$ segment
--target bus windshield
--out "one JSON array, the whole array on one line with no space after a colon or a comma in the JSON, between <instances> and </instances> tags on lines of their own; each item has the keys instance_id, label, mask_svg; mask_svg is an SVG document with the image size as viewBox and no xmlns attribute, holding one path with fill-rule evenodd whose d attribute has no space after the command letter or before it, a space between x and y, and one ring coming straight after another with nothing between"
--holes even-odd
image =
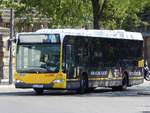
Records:
<instances>
[{"instance_id":1,"label":"bus windshield","mask_svg":"<svg viewBox=\"0 0 150 113\"><path fill-rule=\"evenodd\" d=\"M32 72L30 73L39 72L58 72L59 70L60 58L60 44L44 44L40 43L42 44L19 44L17 47L16 56L17 56L16 60L17 63L16 68L17 72Z\"/></svg>"}]
</instances>

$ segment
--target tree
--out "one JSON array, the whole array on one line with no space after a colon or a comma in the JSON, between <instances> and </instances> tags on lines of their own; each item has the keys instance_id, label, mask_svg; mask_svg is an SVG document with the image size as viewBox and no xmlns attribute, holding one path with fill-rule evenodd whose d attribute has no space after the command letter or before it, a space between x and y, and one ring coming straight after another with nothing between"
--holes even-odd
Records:
<instances>
[{"instance_id":1,"label":"tree","mask_svg":"<svg viewBox=\"0 0 150 113\"><path fill-rule=\"evenodd\" d=\"M128 10L129 0L92 0L93 14L93 28L96 29L117 29L115 28L120 29L122 27L123 21L124 21L126 16L127 16L126 12L127 8Z\"/></svg>"},{"instance_id":2,"label":"tree","mask_svg":"<svg viewBox=\"0 0 150 113\"><path fill-rule=\"evenodd\" d=\"M18 30L16 31L21 31L22 27L27 26L30 28L34 26L38 26L39 29L41 25L41 24L45 22L48 23L48 27L51 28L72 28L76 27L81 28L81 26L91 26L92 22L93 24L93 28L96 29L124 29L134 31L138 30L138 29L141 25L145 26L145 24L149 23L149 12L146 10L149 10L147 5L150 4L149 0L117 0L20 0L17 2L18 0L14 0L14 3L9 0L4 0L1 2L0 0L1 6L9 7L13 7L15 10L15 17L17 21L16 27Z\"/></svg>"},{"instance_id":3,"label":"tree","mask_svg":"<svg viewBox=\"0 0 150 113\"><path fill-rule=\"evenodd\" d=\"M108 1L109 0L99 0L101 1L97 0L90 0L92 1L93 15L93 28L95 29L99 29L100 28L99 23L99 22L103 15L104 9L105 8Z\"/></svg>"},{"instance_id":4,"label":"tree","mask_svg":"<svg viewBox=\"0 0 150 113\"><path fill-rule=\"evenodd\" d=\"M101 17L100 24L101 28L106 29L121 29L124 21L127 15L126 13L128 6L127 8L128 2L124 0L119 1L121 0L111 0L106 4L108 5L104 8L103 17L102 19ZM121 3L123 2L124 4Z\"/></svg>"},{"instance_id":5,"label":"tree","mask_svg":"<svg viewBox=\"0 0 150 113\"><path fill-rule=\"evenodd\" d=\"M129 0L128 10L127 8L126 12L126 16L127 15L123 23L122 28L126 30L133 31L137 31L139 26L140 26L141 20L139 16L138 15L138 14L142 8L145 3L145 1L141 0L135 0L137 1L133 0Z\"/></svg>"},{"instance_id":6,"label":"tree","mask_svg":"<svg viewBox=\"0 0 150 113\"><path fill-rule=\"evenodd\" d=\"M76 27L76 26L81 28L81 26L85 26L85 24L88 24L92 17L91 16L91 9L89 0L51 0L29 0L31 1L25 0L24 0L19 1L25 5L26 6L16 10L16 17L19 18L24 18L24 21L23 19L21 20L20 21L17 26L21 26L26 23L26 26L28 22L29 26L31 24L36 24L35 19L36 18L37 23L40 23L40 21L47 21L50 28L57 28L62 27L60 28L67 27ZM19 24L20 23L22 24Z\"/></svg>"},{"instance_id":7,"label":"tree","mask_svg":"<svg viewBox=\"0 0 150 113\"><path fill-rule=\"evenodd\" d=\"M146 31L150 30L150 1L147 1L143 6L137 15L139 15L137 16L141 19L140 28L139 30L142 31Z\"/></svg>"}]
</instances>

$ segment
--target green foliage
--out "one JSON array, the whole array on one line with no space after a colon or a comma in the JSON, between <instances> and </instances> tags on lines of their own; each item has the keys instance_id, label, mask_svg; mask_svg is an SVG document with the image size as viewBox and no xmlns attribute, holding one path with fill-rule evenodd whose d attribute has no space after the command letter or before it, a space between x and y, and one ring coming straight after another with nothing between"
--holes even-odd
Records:
<instances>
[{"instance_id":1,"label":"green foliage","mask_svg":"<svg viewBox=\"0 0 150 113\"><path fill-rule=\"evenodd\" d=\"M131 9L127 11L129 12L128 13L127 17L126 17L122 27L124 29L132 31L137 31L138 29L139 24L140 26L140 22L141 22L139 17L138 17L136 12L132 9Z\"/></svg>"},{"instance_id":2,"label":"green foliage","mask_svg":"<svg viewBox=\"0 0 150 113\"><path fill-rule=\"evenodd\" d=\"M27 28L26 32L28 30L30 30L28 29L34 26L40 26L40 24L44 19L44 22L46 18L47 20L45 21L49 21L46 15L42 13L42 11L40 7L41 5L41 1L39 0L21 0L20 3L25 5L23 6L25 7L21 7L16 10L15 15L15 19L16 17L18 21L16 23L16 30L18 31L22 31L22 29Z\"/></svg>"},{"instance_id":3,"label":"green foliage","mask_svg":"<svg viewBox=\"0 0 150 113\"><path fill-rule=\"evenodd\" d=\"M127 7L128 3L124 3L124 5L123 5L120 3L126 0L116 1L118 0L113 1L115 0L110 0L107 4L107 6L106 6L104 11L102 20L100 22L101 26L105 29L121 29L122 26L125 19L127 15L126 13L127 9Z\"/></svg>"},{"instance_id":4,"label":"green foliage","mask_svg":"<svg viewBox=\"0 0 150 113\"><path fill-rule=\"evenodd\" d=\"M121 29L125 19L127 16L127 15L126 11L128 10L129 0L107 0L107 1L105 0L106 4L104 6L104 0L98 0L99 2L98 1L100 9L99 9L100 11L103 7L103 11L101 11L100 18L97 19L100 19L96 21L99 21L100 28L103 29ZM94 7L93 10L96 10ZM93 0L91 1L95 1L97 0Z\"/></svg>"},{"instance_id":5,"label":"green foliage","mask_svg":"<svg viewBox=\"0 0 150 113\"><path fill-rule=\"evenodd\" d=\"M11 8L15 9L15 16L17 23L15 28L17 28L17 31L21 31L21 29L25 26L31 27L34 26L39 26L40 28L40 24L45 22L49 24L49 28L65 28L67 27L72 28L76 27L80 28L83 26L90 26L90 29L94 20L93 19L92 3L91 1L93 0L20 0L20 3L15 0L12 3L11 0L0 0L0 8L5 8L3 7ZM148 0L108 0L100 17L98 21L101 29L123 29L133 31L138 31L139 29L140 28L150 26L150 1ZM98 0L99 6L99 11L102 7L104 2L104 0ZM20 18L22 19L17 19Z\"/></svg>"},{"instance_id":6,"label":"green foliage","mask_svg":"<svg viewBox=\"0 0 150 113\"><path fill-rule=\"evenodd\" d=\"M138 16L141 20L140 27L142 31L149 31L150 29L150 1L147 1L141 9L138 14Z\"/></svg>"},{"instance_id":7,"label":"green foliage","mask_svg":"<svg viewBox=\"0 0 150 113\"><path fill-rule=\"evenodd\" d=\"M149 20L150 20L150 1L148 0L129 0L110 0L105 8L105 9L102 20L100 20L100 23L103 29L123 29L131 31L141 31L142 27L146 27L149 26L150 22Z\"/></svg>"},{"instance_id":8,"label":"green foliage","mask_svg":"<svg viewBox=\"0 0 150 113\"><path fill-rule=\"evenodd\" d=\"M48 10L46 11L50 13L47 15L52 15L51 16L52 22L50 24L51 27L73 27L78 26L80 27L84 25L85 21L87 21L90 17L91 11L89 6L89 2L86 1L82 2L84 1L74 0L61 0L61 2L58 2L58 3L53 10L47 9ZM50 14L52 14L51 11L52 13L53 11L53 15Z\"/></svg>"},{"instance_id":9,"label":"green foliage","mask_svg":"<svg viewBox=\"0 0 150 113\"><path fill-rule=\"evenodd\" d=\"M149 6L150 1L148 0L143 0L145 1L141 0L135 0L137 1L133 0L130 0L130 5L129 3L128 9L126 13L127 13L127 16L122 27L124 29L132 31L142 31L143 29L143 27L141 27L146 25L143 25L147 22L144 22L142 18L143 18L144 15L142 13L144 12L145 15L145 10L147 11L146 7Z\"/></svg>"},{"instance_id":10,"label":"green foliage","mask_svg":"<svg viewBox=\"0 0 150 113\"><path fill-rule=\"evenodd\" d=\"M127 15L123 23L122 28L130 31L138 31L141 21L138 15L138 14L142 8L145 3L145 2L142 1L144 0L135 0L137 1L133 0L129 0L128 10L126 10L126 15Z\"/></svg>"},{"instance_id":11,"label":"green foliage","mask_svg":"<svg viewBox=\"0 0 150 113\"><path fill-rule=\"evenodd\" d=\"M12 0L0 0L0 8L12 8L16 10L19 8L24 7L24 4L19 3L21 4L17 3L19 2L12 2Z\"/></svg>"},{"instance_id":12,"label":"green foliage","mask_svg":"<svg viewBox=\"0 0 150 113\"><path fill-rule=\"evenodd\" d=\"M78 27L84 26L85 22L87 24L92 17L90 16L91 14L90 2L85 0L29 0L31 1L26 0L22 0L21 3L22 3L26 6L21 8L16 11L16 17L23 18L25 19L21 21L20 20L21 25L24 23L34 24L42 22L48 22L50 28L54 28L73 27L80 26ZM36 18L38 19L35 19Z\"/></svg>"}]
</instances>

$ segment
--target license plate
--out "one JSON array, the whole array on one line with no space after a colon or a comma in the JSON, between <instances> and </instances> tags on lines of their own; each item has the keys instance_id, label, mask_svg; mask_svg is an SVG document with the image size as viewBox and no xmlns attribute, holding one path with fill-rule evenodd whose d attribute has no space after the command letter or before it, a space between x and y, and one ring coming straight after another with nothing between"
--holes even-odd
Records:
<instances>
[{"instance_id":1,"label":"license plate","mask_svg":"<svg viewBox=\"0 0 150 113\"><path fill-rule=\"evenodd\" d=\"M33 88L43 88L43 85L32 85Z\"/></svg>"}]
</instances>

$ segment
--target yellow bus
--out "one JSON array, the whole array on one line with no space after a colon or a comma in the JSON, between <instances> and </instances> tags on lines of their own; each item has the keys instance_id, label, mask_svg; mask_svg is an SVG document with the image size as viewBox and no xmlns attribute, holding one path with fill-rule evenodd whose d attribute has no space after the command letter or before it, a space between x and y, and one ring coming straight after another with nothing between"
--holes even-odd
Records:
<instances>
[{"instance_id":1,"label":"yellow bus","mask_svg":"<svg viewBox=\"0 0 150 113\"><path fill-rule=\"evenodd\" d=\"M41 29L35 32L30 32L18 33L16 39L16 61L15 84L15 88L33 88L37 94L42 94L44 90L53 89L77 89L80 93L84 93L91 89L98 87L109 87L115 90L125 90L128 86L137 85L143 83L143 67L144 63L143 56L143 39L141 33L124 31L125 30L103 30L65 29Z\"/></svg>"}]
</instances>

